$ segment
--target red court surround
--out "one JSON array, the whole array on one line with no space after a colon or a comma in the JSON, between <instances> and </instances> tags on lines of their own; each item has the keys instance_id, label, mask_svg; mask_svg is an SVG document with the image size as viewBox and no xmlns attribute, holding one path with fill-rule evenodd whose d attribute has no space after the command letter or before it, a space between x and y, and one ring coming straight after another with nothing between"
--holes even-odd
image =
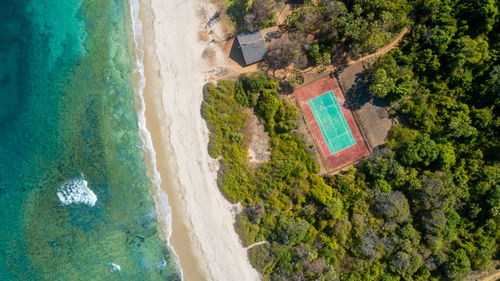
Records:
<instances>
[{"instance_id":1,"label":"red court surround","mask_svg":"<svg viewBox=\"0 0 500 281\"><path fill-rule=\"evenodd\" d=\"M318 147L328 171L339 168L353 162L362 157L369 155L369 152L351 112L344 103L345 99L335 78L326 77L295 91L296 97L301 110ZM332 90L338 102L342 112L356 143L355 144L336 153L330 154L327 144L322 134L308 102L308 101L329 91Z\"/></svg>"}]
</instances>

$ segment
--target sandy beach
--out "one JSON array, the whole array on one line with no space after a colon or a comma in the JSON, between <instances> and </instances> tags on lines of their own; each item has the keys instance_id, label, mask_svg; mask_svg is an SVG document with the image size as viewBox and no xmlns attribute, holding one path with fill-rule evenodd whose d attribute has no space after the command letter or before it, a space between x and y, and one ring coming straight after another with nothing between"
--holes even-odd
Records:
<instances>
[{"instance_id":1,"label":"sandy beach","mask_svg":"<svg viewBox=\"0 0 500 281\"><path fill-rule=\"evenodd\" d=\"M172 212L172 230L170 241L178 257L183 274L184 280L259 280L259 275L250 265L247 254L236 233L233 225L236 208L223 197L218 188L216 181L218 166L217 161L209 157L207 150L208 130L200 112L204 86L215 69L213 65L224 66L225 60L219 48L213 46L207 38L200 38L199 34L207 34L203 29L210 29L216 32L208 32L209 40L212 34L217 34L217 23L207 26L208 19L216 12L216 8L208 2L199 0L180 1L168 0L142 0L139 17L142 21L143 29L145 55L144 59L146 82L144 93L146 109L146 126L150 133L156 155L157 168L161 176L161 188L167 193ZM202 57L208 49L212 55L210 62Z\"/></svg>"}]
</instances>

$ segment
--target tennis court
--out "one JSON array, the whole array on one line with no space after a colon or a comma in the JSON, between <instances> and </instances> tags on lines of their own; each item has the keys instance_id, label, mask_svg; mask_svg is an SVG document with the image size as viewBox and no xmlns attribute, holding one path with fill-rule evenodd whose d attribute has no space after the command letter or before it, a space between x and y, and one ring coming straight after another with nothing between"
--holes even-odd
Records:
<instances>
[{"instance_id":1,"label":"tennis court","mask_svg":"<svg viewBox=\"0 0 500 281\"><path fill-rule=\"evenodd\" d=\"M354 138L343 115L340 107L332 90L312 99L308 102L311 109L329 149L330 153L333 154L342 150L355 144Z\"/></svg>"},{"instance_id":2,"label":"tennis court","mask_svg":"<svg viewBox=\"0 0 500 281\"><path fill-rule=\"evenodd\" d=\"M324 77L295 91L296 98L309 130L314 139L314 144L317 148L322 160L322 170L327 172L332 171L353 163L363 157L369 155L369 152L357 125L351 112L348 107L343 106L345 99L336 78Z\"/></svg>"}]
</instances>

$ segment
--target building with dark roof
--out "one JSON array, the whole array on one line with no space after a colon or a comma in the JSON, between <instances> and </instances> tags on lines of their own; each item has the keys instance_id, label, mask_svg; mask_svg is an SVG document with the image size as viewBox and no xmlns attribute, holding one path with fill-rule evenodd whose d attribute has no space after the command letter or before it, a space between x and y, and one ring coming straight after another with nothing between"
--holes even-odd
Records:
<instances>
[{"instance_id":1,"label":"building with dark roof","mask_svg":"<svg viewBox=\"0 0 500 281\"><path fill-rule=\"evenodd\" d=\"M260 30L255 30L251 32L246 32L238 35L234 41L230 56L236 61L244 66L247 66L260 61L267 57L267 50L264 38ZM243 62L240 61L242 58Z\"/></svg>"}]
</instances>

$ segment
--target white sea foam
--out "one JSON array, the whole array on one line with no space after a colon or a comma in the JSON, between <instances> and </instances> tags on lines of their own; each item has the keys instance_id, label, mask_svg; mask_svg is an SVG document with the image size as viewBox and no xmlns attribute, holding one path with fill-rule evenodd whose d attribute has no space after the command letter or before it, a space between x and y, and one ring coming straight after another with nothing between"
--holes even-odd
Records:
<instances>
[{"instance_id":1,"label":"white sea foam","mask_svg":"<svg viewBox=\"0 0 500 281\"><path fill-rule=\"evenodd\" d=\"M151 135L146 126L145 111L146 107L143 95L143 91L145 86L146 80L144 73L144 39L142 33L142 22L139 17L140 5L138 0L130 0L132 26L134 37L136 56L135 66L133 70L133 74L137 81L134 88L139 103L137 108L139 132L143 147L144 152L149 155L151 162L153 182L155 189L154 201L156 206L158 219L162 221L164 226L166 227L165 232L167 244L174 256L182 280L183 276L178 257L173 248L168 242L172 232L171 227L171 208L168 204L168 196L161 188L161 177L157 168L156 157L156 153L153 147ZM166 266L166 261L164 260Z\"/></svg>"},{"instance_id":2,"label":"white sea foam","mask_svg":"<svg viewBox=\"0 0 500 281\"><path fill-rule=\"evenodd\" d=\"M56 194L60 201L61 205L80 204L85 204L92 207L96 204L97 198L95 194L92 190L88 188L88 184L83 177L81 177L68 180L62 185L58 187Z\"/></svg>"},{"instance_id":3,"label":"white sea foam","mask_svg":"<svg viewBox=\"0 0 500 281\"><path fill-rule=\"evenodd\" d=\"M157 270L164 270L167 265L167 262L165 258L163 257L160 261L156 263L156 266Z\"/></svg>"},{"instance_id":4,"label":"white sea foam","mask_svg":"<svg viewBox=\"0 0 500 281\"><path fill-rule=\"evenodd\" d=\"M121 266L117 264L113 263L111 263L111 271L121 271Z\"/></svg>"}]
</instances>

